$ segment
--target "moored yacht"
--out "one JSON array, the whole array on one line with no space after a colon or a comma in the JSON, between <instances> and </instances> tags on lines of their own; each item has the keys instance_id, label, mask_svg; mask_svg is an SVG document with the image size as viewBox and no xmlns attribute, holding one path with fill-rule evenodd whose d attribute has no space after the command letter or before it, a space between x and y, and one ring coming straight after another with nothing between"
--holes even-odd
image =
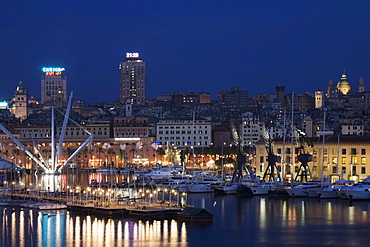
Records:
<instances>
[{"instance_id":1,"label":"moored yacht","mask_svg":"<svg viewBox=\"0 0 370 247\"><path fill-rule=\"evenodd\" d=\"M309 182L305 182L299 185L293 187L287 188L284 190L292 197L308 197L308 191L311 189L315 188L319 188L321 185L321 181L313 181Z\"/></svg>"},{"instance_id":2,"label":"moored yacht","mask_svg":"<svg viewBox=\"0 0 370 247\"><path fill-rule=\"evenodd\" d=\"M261 183L256 185L250 186L250 188L252 191L253 195L268 195L270 190L278 186L282 182L268 181L266 182L261 182Z\"/></svg>"},{"instance_id":3,"label":"moored yacht","mask_svg":"<svg viewBox=\"0 0 370 247\"><path fill-rule=\"evenodd\" d=\"M228 195L237 194L238 192L238 185L239 187L240 183L227 183L227 184L215 186L212 186L213 190L214 190L215 194L224 195Z\"/></svg>"},{"instance_id":4,"label":"moored yacht","mask_svg":"<svg viewBox=\"0 0 370 247\"><path fill-rule=\"evenodd\" d=\"M356 200L366 200L370 199L370 177L367 177L361 182L348 187L344 190L343 191L347 199Z\"/></svg>"},{"instance_id":5,"label":"moored yacht","mask_svg":"<svg viewBox=\"0 0 370 247\"><path fill-rule=\"evenodd\" d=\"M331 185L323 189L321 192L320 198L323 199L335 198L339 198L340 196L339 191L343 190L349 186L351 186L355 183L354 182L353 180L349 180L342 179L338 180Z\"/></svg>"}]
</instances>

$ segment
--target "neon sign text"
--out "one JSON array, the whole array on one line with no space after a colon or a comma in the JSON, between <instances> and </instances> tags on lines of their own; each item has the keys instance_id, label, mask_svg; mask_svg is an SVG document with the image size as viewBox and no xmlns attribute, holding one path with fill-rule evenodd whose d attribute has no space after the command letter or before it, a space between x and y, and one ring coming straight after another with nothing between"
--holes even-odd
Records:
<instances>
[{"instance_id":1,"label":"neon sign text","mask_svg":"<svg viewBox=\"0 0 370 247\"><path fill-rule=\"evenodd\" d=\"M46 72L46 76L58 76L62 75L62 72Z\"/></svg>"},{"instance_id":2,"label":"neon sign text","mask_svg":"<svg viewBox=\"0 0 370 247\"><path fill-rule=\"evenodd\" d=\"M139 53L126 53L126 58L138 58L139 57Z\"/></svg>"},{"instance_id":3,"label":"neon sign text","mask_svg":"<svg viewBox=\"0 0 370 247\"><path fill-rule=\"evenodd\" d=\"M61 72L65 70L65 68L57 67L43 67L42 70L44 72Z\"/></svg>"}]
</instances>

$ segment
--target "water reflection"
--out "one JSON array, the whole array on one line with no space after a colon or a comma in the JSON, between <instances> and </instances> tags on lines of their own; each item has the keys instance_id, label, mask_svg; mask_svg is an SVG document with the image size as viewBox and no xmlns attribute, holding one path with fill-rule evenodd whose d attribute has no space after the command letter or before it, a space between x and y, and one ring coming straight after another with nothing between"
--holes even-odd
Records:
<instances>
[{"instance_id":1,"label":"water reflection","mask_svg":"<svg viewBox=\"0 0 370 247\"><path fill-rule=\"evenodd\" d=\"M12 246L16 247L29 246L83 246L102 247L139 245L146 246L150 241L150 246L187 246L187 241L186 224L175 220L164 220L160 221L156 220L149 221L101 218L87 215L75 215L66 211L39 211L30 209L12 208L0 208L1 223L0 228L1 235L0 242L0 246Z\"/></svg>"},{"instance_id":2,"label":"water reflection","mask_svg":"<svg viewBox=\"0 0 370 247\"><path fill-rule=\"evenodd\" d=\"M190 194L187 198L189 204L198 207L203 207L215 215L213 223L204 224L180 222L176 220L136 220L120 218L107 218L90 215L83 215L66 211L47 212L29 209L0 207L0 246L94 246L98 247L109 246L200 246L236 246L240 245L257 246L275 245L273 247L306 245L315 246L367 246L370 241L370 237L368 233L369 217L369 202L351 202L339 199L332 199L322 200L311 198L282 198L227 196L217 196L209 194ZM42 184L42 189L47 189L49 184L54 183L53 189L65 190L67 186L77 186L86 187L93 179L100 182L112 182L117 183L128 182L126 175L75 173L59 175L57 180L32 175L15 177L17 183Z\"/></svg>"}]
</instances>

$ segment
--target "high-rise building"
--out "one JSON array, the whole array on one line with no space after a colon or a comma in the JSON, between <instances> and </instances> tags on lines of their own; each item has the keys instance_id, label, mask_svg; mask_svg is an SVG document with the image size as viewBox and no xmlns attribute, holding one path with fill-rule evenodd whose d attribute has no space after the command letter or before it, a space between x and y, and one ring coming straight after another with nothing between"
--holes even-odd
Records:
<instances>
[{"instance_id":1,"label":"high-rise building","mask_svg":"<svg viewBox=\"0 0 370 247\"><path fill-rule=\"evenodd\" d=\"M44 74L41 78L41 103L45 103L47 101L56 101L58 97L58 95L63 95L63 101L66 102L67 98L67 77L61 74L66 69L58 67L45 67L41 70L45 73Z\"/></svg>"},{"instance_id":2,"label":"high-rise building","mask_svg":"<svg viewBox=\"0 0 370 247\"><path fill-rule=\"evenodd\" d=\"M139 53L126 53L126 59L122 62L121 62L119 67L120 71L120 101L123 105L128 100L130 100L132 104L144 105L146 101L146 69L145 62L139 57Z\"/></svg>"}]
</instances>

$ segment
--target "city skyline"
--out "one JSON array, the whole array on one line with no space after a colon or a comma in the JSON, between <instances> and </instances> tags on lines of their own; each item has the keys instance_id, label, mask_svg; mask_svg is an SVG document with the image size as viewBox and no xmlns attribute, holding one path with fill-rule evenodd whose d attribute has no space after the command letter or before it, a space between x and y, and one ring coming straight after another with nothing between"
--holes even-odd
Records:
<instances>
[{"instance_id":1,"label":"city skyline","mask_svg":"<svg viewBox=\"0 0 370 247\"><path fill-rule=\"evenodd\" d=\"M299 3L292 1L260 1L244 3L237 1L201 1L173 2L165 1L114 2L109 5L97 2L86 1L41 4L23 1L7 2L0 12L2 23L0 27L3 37L0 43L2 57L0 79L1 83L0 100L12 97L21 78L29 91L29 95L40 99L40 77L44 66L60 66L66 68L65 74L68 78L68 91L74 91L75 97L90 102L111 101L119 100L120 74L118 66L128 52L138 52L146 63L147 71L147 98L151 99L166 92L184 91L209 92L214 100L218 92L236 87L249 91L249 95L275 92L275 86L286 86L285 92L312 93L318 89L325 90L329 77L337 84L344 68L352 87L356 92L359 78L363 76L366 86L370 71L367 65L370 57L367 44L370 21L366 11L370 5L368 1L314 1Z\"/></svg>"}]
</instances>

